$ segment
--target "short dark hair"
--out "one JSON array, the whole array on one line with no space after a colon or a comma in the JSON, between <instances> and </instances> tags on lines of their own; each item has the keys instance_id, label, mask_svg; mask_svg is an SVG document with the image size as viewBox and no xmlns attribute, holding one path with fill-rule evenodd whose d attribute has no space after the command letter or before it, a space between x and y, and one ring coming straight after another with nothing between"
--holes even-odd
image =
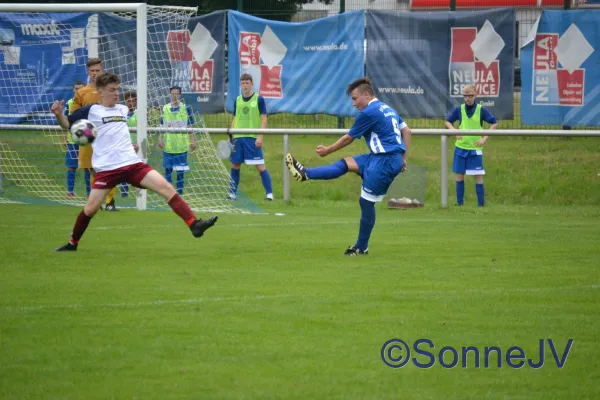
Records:
<instances>
[{"instance_id":1,"label":"short dark hair","mask_svg":"<svg viewBox=\"0 0 600 400\"><path fill-rule=\"evenodd\" d=\"M253 79L251 74L247 73L243 73L240 77L240 81L248 80L252 82L253 82Z\"/></svg>"},{"instance_id":2,"label":"short dark hair","mask_svg":"<svg viewBox=\"0 0 600 400\"><path fill-rule=\"evenodd\" d=\"M84 85L85 87L86 83L84 81L80 80L76 80L73 85L73 86Z\"/></svg>"},{"instance_id":3,"label":"short dark hair","mask_svg":"<svg viewBox=\"0 0 600 400\"><path fill-rule=\"evenodd\" d=\"M176 91L177 89L180 95L182 92L182 88L179 86L172 86L169 90L170 93L171 91L176 89Z\"/></svg>"},{"instance_id":4,"label":"short dark hair","mask_svg":"<svg viewBox=\"0 0 600 400\"><path fill-rule=\"evenodd\" d=\"M358 89L360 94L367 92L372 95L374 96L374 92L371 81L367 78L365 77L357 79L347 86L346 94L351 95L352 92L356 89Z\"/></svg>"},{"instance_id":5,"label":"short dark hair","mask_svg":"<svg viewBox=\"0 0 600 400\"><path fill-rule=\"evenodd\" d=\"M86 67L89 68L94 65L101 64L102 64L102 60L99 58L90 58L86 63Z\"/></svg>"},{"instance_id":6,"label":"short dark hair","mask_svg":"<svg viewBox=\"0 0 600 400\"><path fill-rule=\"evenodd\" d=\"M97 88L101 88L105 87L109 84L120 84L120 77L117 75L109 72L105 72L101 74L96 78L96 86Z\"/></svg>"},{"instance_id":7,"label":"short dark hair","mask_svg":"<svg viewBox=\"0 0 600 400\"><path fill-rule=\"evenodd\" d=\"M135 90L129 90L131 91L126 91L123 96L124 96L124 99L131 98L136 98L137 100L137 94Z\"/></svg>"}]
</instances>

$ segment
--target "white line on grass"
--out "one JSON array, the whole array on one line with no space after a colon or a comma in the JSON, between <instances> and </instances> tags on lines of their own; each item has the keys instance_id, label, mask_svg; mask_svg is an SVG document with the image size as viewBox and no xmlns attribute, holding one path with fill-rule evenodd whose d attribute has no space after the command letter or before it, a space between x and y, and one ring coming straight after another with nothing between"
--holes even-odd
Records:
<instances>
[{"instance_id":1,"label":"white line on grass","mask_svg":"<svg viewBox=\"0 0 600 400\"><path fill-rule=\"evenodd\" d=\"M304 226L309 225L328 225L351 224L356 224L359 215L354 218L345 220L317 221L295 222L282 219L278 219L276 223L242 223L228 224L219 223L219 227L227 228L252 227ZM149 228L151 229L178 228L182 227L181 223L174 223L172 224L158 224L136 225L116 225L90 226L87 230L116 230L140 229ZM411 218L406 220L401 219L397 220L381 219L377 221L377 225L391 225L410 222L451 222L453 223L464 222L464 219L432 218ZM12 225L0 224L0 228L23 229L40 228L40 225ZM53 228L70 230L72 225L60 227L53 226Z\"/></svg>"},{"instance_id":2,"label":"white line on grass","mask_svg":"<svg viewBox=\"0 0 600 400\"><path fill-rule=\"evenodd\" d=\"M22 306L24 307L6 307L1 310L6 311L21 311L25 312L30 311L45 310L68 309L117 308L134 308L150 306L176 304L195 304L209 302L234 301L239 302L255 300L273 299L291 297L298 297L298 295L290 294L276 294L274 295L261 295L251 296L229 297L212 297L169 300L159 300L135 302L112 303L95 305L89 304L76 304L54 305Z\"/></svg>"},{"instance_id":3,"label":"white line on grass","mask_svg":"<svg viewBox=\"0 0 600 400\"><path fill-rule=\"evenodd\" d=\"M130 302L99 304L95 305L91 304L38 305L34 306L6 307L0 309L3 312L24 312L50 310L79 309L100 309L123 308L138 308L165 305L188 304L195 304L213 302L243 302L257 300L265 300L287 298L304 298L315 297L321 300L328 299L338 299L342 297L375 296L382 296L381 292L354 292L339 296L330 296L326 297L316 294L281 294L248 296L226 297L211 297L169 300L158 300L135 302ZM462 290L436 290L402 291L393 292L384 294L388 296L441 295L458 294L462 295L472 293L488 294L493 293L519 293L552 292L564 290L571 290L600 289L600 284L584 285L586 286L577 285L573 286L551 287L525 288L481 288Z\"/></svg>"}]
</instances>

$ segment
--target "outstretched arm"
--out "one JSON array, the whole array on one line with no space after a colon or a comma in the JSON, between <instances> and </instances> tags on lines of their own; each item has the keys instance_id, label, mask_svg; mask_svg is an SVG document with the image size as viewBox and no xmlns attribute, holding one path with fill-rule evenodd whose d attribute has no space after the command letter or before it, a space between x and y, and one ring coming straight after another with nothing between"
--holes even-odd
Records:
<instances>
[{"instance_id":1,"label":"outstretched arm","mask_svg":"<svg viewBox=\"0 0 600 400\"><path fill-rule=\"evenodd\" d=\"M345 147L350 144L354 141L353 137L346 134L339 139L334 143L332 145L328 146L319 145L316 149L317 154L322 157L326 156Z\"/></svg>"},{"instance_id":2,"label":"outstretched arm","mask_svg":"<svg viewBox=\"0 0 600 400\"><path fill-rule=\"evenodd\" d=\"M59 125L64 129L69 129L69 123L68 119L64 114L64 101L55 101L52 105L50 111L54 114Z\"/></svg>"}]
</instances>

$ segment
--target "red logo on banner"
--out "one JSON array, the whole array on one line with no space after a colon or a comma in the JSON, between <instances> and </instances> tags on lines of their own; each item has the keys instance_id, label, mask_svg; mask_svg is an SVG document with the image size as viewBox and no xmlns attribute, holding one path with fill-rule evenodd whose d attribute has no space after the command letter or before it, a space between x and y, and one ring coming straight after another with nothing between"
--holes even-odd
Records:
<instances>
[{"instance_id":1,"label":"red logo on banner","mask_svg":"<svg viewBox=\"0 0 600 400\"><path fill-rule=\"evenodd\" d=\"M188 30L183 30L181 31L169 31L167 37L167 47L169 55L171 61L192 61L192 51L186 46L189 42L190 38L190 34Z\"/></svg>"},{"instance_id":2,"label":"red logo on banner","mask_svg":"<svg viewBox=\"0 0 600 400\"><path fill-rule=\"evenodd\" d=\"M556 70L558 66L557 56L554 51L558 43L558 34L540 34L536 36L534 51L534 70Z\"/></svg>"},{"instance_id":3,"label":"red logo on banner","mask_svg":"<svg viewBox=\"0 0 600 400\"><path fill-rule=\"evenodd\" d=\"M476 38L477 32L477 28L453 28L451 37L452 43L450 59L450 62L474 62L475 57L471 48L470 45Z\"/></svg>"},{"instance_id":4,"label":"red logo on banner","mask_svg":"<svg viewBox=\"0 0 600 400\"><path fill-rule=\"evenodd\" d=\"M261 77L259 94L264 97L275 98L283 98L283 92L281 80L282 69L282 65L277 65L270 69L267 65L261 65Z\"/></svg>"},{"instance_id":5,"label":"red logo on banner","mask_svg":"<svg viewBox=\"0 0 600 400\"><path fill-rule=\"evenodd\" d=\"M477 96L486 97L498 97L500 90L500 77L499 60L494 60L487 68L483 61L477 61L473 51L470 45L477 39L477 28L451 28L451 49L449 70L450 80L450 94L454 97L462 97L464 88L467 84L474 84L476 89Z\"/></svg>"},{"instance_id":6,"label":"red logo on banner","mask_svg":"<svg viewBox=\"0 0 600 400\"><path fill-rule=\"evenodd\" d=\"M244 32L240 32L240 39L239 49L240 65L260 65L260 52L258 49L261 43L261 38L260 34L256 33Z\"/></svg>"},{"instance_id":7,"label":"red logo on banner","mask_svg":"<svg viewBox=\"0 0 600 400\"><path fill-rule=\"evenodd\" d=\"M195 61L192 62L191 77L191 86L192 92L197 93L212 93L212 84L214 65L214 60L207 60L204 64L200 65Z\"/></svg>"},{"instance_id":8,"label":"red logo on banner","mask_svg":"<svg viewBox=\"0 0 600 400\"><path fill-rule=\"evenodd\" d=\"M555 52L559 39L559 34L537 34L535 40L533 66L533 89L532 104L554 105L577 106L583 106L584 102L584 84L585 73L584 69L577 69L570 73L565 69L558 67L558 58Z\"/></svg>"},{"instance_id":9,"label":"red logo on banner","mask_svg":"<svg viewBox=\"0 0 600 400\"><path fill-rule=\"evenodd\" d=\"M571 74L566 70L560 69L558 72L558 85L560 105L577 106L582 106L584 98L583 94L584 90L584 69L577 69Z\"/></svg>"},{"instance_id":10,"label":"red logo on banner","mask_svg":"<svg viewBox=\"0 0 600 400\"><path fill-rule=\"evenodd\" d=\"M495 60L487 69L483 62L477 61L475 64L475 70L476 92L477 96L488 97L495 97L499 95L499 61Z\"/></svg>"}]
</instances>

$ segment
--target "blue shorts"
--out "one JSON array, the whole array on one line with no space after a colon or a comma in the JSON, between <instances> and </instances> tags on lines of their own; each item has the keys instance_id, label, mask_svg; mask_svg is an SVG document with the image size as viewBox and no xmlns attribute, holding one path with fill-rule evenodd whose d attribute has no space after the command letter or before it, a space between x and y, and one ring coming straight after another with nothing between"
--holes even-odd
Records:
<instances>
[{"instance_id":1,"label":"blue shorts","mask_svg":"<svg viewBox=\"0 0 600 400\"><path fill-rule=\"evenodd\" d=\"M363 184L361 190L361 197L372 202L382 201L394 179L401 173L403 162L402 153L398 152L392 153L376 154L370 153L364 154L353 157L359 168L359 174L363 180Z\"/></svg>"},{"instance_id":2,"label":"blue shorts","mask_svg":"<svg viewBox=\"0 0 600 400\"><path fill-rule=\"evenodd\" d=\"M180 153L171 153L163 152L163 167L166 169L171 168L176 171L188 171L189 169L187 158L188 152Z\"/></svg>"},{"instance_id":3,"label":"blue shorts","mask_svg":"<svg viewBox=\"0 0 600 400\"><path fill-rule=\"evenodd\" d=\"M67 145L67 149L65 157L65 166L69 168L73 168L77 169L79 167L78 166L79 144L74 144L68 143Z\"/></svg>"},{"instance_id":4,"label":"blue shorts","mask_svg":"<svg viewBox=\"0 0 600 400\"><path fill-rule=\"evenodd\" d=\"M244 137L240 138L234 139L234 151L232 151L230 158L231 163L240 164L244 163L250 165L256 165L265 164L264 160L262 148L256 148L255 143L256 139L248 137Z\"/></svg>"},{"instance_id":5,"label":"blue shorts","mask_svg":"<svg viewBox=\"0 0 600 400\"><path fill-rule=\"evenodd\" d=\"M452 173L471 175L485 175L485 171L483 167L483 154L482 150L466 150L461 148L455 147L453 164L452 169Z\"/></svg>"}]
</instances>

